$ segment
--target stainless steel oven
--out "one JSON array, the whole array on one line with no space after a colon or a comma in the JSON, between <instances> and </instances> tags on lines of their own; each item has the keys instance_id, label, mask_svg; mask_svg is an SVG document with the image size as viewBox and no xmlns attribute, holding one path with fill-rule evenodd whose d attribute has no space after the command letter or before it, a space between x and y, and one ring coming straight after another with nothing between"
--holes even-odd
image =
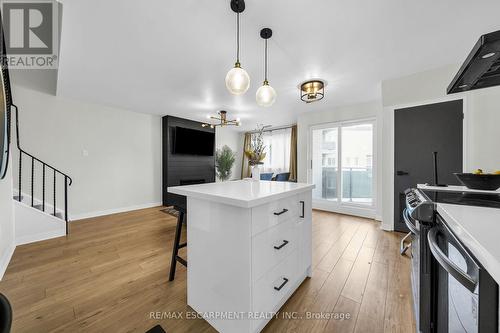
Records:
<instances>
[{"instance_id":1,"label":"stainless steel oven","mask_svg":"<svg viewBox=\"0 0 500 333\"><path fill-rule=\"evenodd\" d=\"M421 273L420 264L420 251L421 253L420 244L420 229L419 222L411 218L407 207L403 211L403 219L405 223L410 231L401 241L400 248L400 254L403 255L406 253L411 257L411 281L413 301L414 310L417 327L417 331L421 332L420 326L420 292L422 289L420 286L420 271Z\"/></svg>"},{"instance_id":2,"label":"stainless steel oven","mask_svg":"<svg viewBox=\"0 0 500 333\"><path fill-rule=\"evenodd\" d=\"M432 297L431 290L431 268L432 256L428 246L427 235L434 222L434 204L421 194L414 190L408 190L406 193L406 207L403 211L403 219L410 232L401 240L400 253L409 255L411 259L411 281L414 311L418 332L428 333L432 332L431 321L431 308L430 306Z\"/></svg>"},{"instance_id":3,"label":"stainless steel oven","mask_svg":"<svg viewBox=\"0 0 500 333\"><path fill-rule=\"evenodd\" d=\"M435 260L432 269L432 281L433 299L431 303L433 307L432 324L434 332L464 332L473 333L498 332L498 286L494 280L461 243L449 228L441 216L436 213L435 224L429 232L427 236L429 248Z\"/></svg>"}]
</instances>

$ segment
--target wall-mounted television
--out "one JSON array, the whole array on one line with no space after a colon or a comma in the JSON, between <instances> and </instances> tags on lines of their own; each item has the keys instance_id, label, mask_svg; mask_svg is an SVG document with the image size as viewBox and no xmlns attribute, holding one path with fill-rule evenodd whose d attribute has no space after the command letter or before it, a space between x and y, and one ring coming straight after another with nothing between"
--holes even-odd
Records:
<instances>
[{"instance_id":1,"label":"wall-mounted television","mask_svg":"<svg viewBox=\"0 0 500 333\"><path fill-rule=\"evenodd\" d=\"M175 127L173 135L173 146L172 153L175 154L195 155L210 156L214 156L215 133L201 130L190 129L182 127Z\"/></svg>"}]
</instances>

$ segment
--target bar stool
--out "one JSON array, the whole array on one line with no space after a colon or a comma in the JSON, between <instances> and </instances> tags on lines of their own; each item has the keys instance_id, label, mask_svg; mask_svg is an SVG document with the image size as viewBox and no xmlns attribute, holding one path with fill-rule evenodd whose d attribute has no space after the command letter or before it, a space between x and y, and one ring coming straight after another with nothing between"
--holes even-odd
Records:
<instances>
[{"instance_id":1,"label":"bar stool","mask_svg":"<svg viewBox=\"0 0 500 333\"><path fill-rule=\"evenodd\" d=\"M173 206L178 212L177 224L176 229L173 247L172 253L171 264L170 268L169 281L173 281L175 277L176 267L176 263L178 262L186 267L187 267L187 261L179 256L178 253L179 249L187 246L187 243L180 243L182 228L183 223L185 223L186 215L186 208L178 206Z\"/></svg>"},{"instance_id":2,"label":"bar stool","mask_svg":"<svg viewBox=\"0 0 500 333\"><path fill-rule=\"evenodd\" d=\"M0 293L0 333L9 333L11 329L12 317L12 309L10 304L8 300L4 295Z\"/></svg>"}]
</instances>

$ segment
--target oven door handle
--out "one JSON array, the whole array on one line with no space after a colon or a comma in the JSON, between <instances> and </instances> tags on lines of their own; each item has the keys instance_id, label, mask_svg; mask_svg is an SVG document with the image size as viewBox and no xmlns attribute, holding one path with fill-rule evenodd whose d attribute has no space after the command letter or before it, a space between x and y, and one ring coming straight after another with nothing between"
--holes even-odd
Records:
<instances>
[{"instance_id":1,"label":"oven door handle","mask_svg":"<svg viewBox=\"0 0 500 333\"><path fill-rule=\"evenodd\" d=\"M412 243L411 239L413 234L410 231L405 237L401 239L400 244L400 255L404 255L410 247L411 247ZM406 245L406 242L409 238L410 240ZM411 257L413 257L411 253L410 252Z\"/></svg>"},{"instance_id":2,"label":"oven door handle","mask_svg":"<svg viewBox=\"0 0 500 333\"><path fill-rule=\"evenodd\" d=\"M443 268L461 284L470 291L474 292L476 288L478 282L475 278L470 276L448 258L442 251L439 247L437 241L438 228L432 228L427 235L428 239L429 247L434 257Z\"/></svg>"},{"instance_id":3,"label":"oven door handle","mask_svg":"<svg viewBox=\"0 0 500 333\"><path fill-rule=\"evenodd\" d=\"M403 217L404 221L408 228L414 235L418 236L420 233L419 229L411 222L412 218L411 218L407 209L405 208L403 211Z\"/></svg>"}]
</instances>

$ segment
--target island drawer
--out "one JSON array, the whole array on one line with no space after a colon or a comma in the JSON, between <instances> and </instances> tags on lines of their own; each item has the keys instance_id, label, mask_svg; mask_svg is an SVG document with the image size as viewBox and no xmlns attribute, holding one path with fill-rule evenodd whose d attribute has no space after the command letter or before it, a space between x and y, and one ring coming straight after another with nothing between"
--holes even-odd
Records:
<instances>
[{"instance_id":1,"label":"island drawer","mask_svg":"<svg viewBox=\"0 0 500 333\"><path fill-rule=\"evenodd\" d=\"M299 217L299 210L300 202L298 196L294 195L294 196L287 197L279 200L273 201L263 205L252 208L252 235L255 235L274 226L290 219L297 220Z\"/></svg>"},{"instance_id":2,"label":"island drawer","mask_svg":"<svg viewBox=\"0 0 500 333\"><path fill-rule=\"evenodd\" d=\"M292 288L294 288L297 282L299 268L298 270L299 260L298 251L296 250L290 254L278 265L253 284L253 312L264 313L275 311L277 306L281 303L284 297L288 297Z\"/></svg>"},{"instance_id":3,"label":"island drawer","mask_svg":"<svg viewBox=\"0 0 500 333\"><path fill-rule=\"evenodd\" d=\"M255 281L262 277L267 272L283 260L292 252L298 248L299 239L298 230L298 224L292 220L288 220L273 227L255 236L252 240L252 280Z\"/></svg>"}]
</instances>

